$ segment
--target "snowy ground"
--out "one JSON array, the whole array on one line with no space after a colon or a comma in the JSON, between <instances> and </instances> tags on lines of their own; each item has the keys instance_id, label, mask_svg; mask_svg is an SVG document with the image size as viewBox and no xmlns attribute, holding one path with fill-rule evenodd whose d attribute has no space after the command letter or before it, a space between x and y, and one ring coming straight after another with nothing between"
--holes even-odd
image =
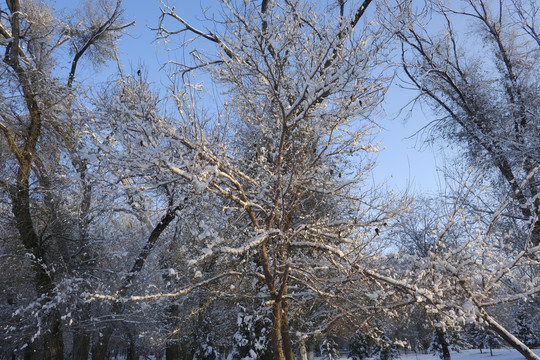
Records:
<instances>
[{"instance_id":1,"label":"snowy ground","mask_svg":"<svg viewBox=\"0 0 540 360\"><path fill-rule=\"evenodd\" d=\"M490 356L489 350L483 350L483 354L478 350L464 350L460 352L451 352L451 359L454 360L522 360L525 358L515 350L511 349L493 349L493 356ZM401 354L400 359L403 360L439 360L439 357L431 354L425 354L408 353L406 354ZM540 355L540 349L534 350L537 355ZM344 360L348 358L344 356L339 359Z\"/></svg>"},{"instance_id":2,"label":"snowy ground","mask_svg":"<svg viewBox=\"0 0 540 360\"><path fill-rule=\"evenodd\" d=\"M521 360L525 358L514 349L493 349L493 356L491 356L489 350L483 350L483 354L478 350L464 350L460 352L451 352L451 360ZM434 357L432 354L424 355L408 354L400 356L402 360L438 360L438 357ZM533 351L540 356L540 350Z\"/></svg>"}]
</instances>

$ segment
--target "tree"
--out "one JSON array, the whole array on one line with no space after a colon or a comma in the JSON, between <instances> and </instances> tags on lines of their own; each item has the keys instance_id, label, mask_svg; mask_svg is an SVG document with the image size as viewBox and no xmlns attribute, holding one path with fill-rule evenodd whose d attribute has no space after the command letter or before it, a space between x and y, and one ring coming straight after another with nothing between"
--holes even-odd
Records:
<instances>
[{"instance_id":1,"label":"tree","mask_svg":"<svg viewBox=\"0 0 540 360\"><path fill-rule=\"evenodd\" d=\"M498 336L491 331L487 331L486 334L485 342L486 346L490 351L490 355L493 356L493 349L498 349L502 347L503 346Z\"/></svg>"},{"instance_id":2,"label":"tree","mask_svg":"<svg viewBox=\"0 0 540 360\"><path fill-rule=\"evenodd\" d=\"M62 281L62 270L69 255L66 244L69 239L61 235L72 231L75 223L81 235L85 233L91 191L87 182L84 164L76 152L78 131L71 132L70 127L62 128L62 123L69 123L73 99L78 94L73 88L78 60L88 51L92 51L107 42L108 53L114 52L115 41L121 30L131 24L121 24L120 0L115 5L102 8L94 12L100 21L96 22L97 28L87 27L84 21L73 27L85 39L76 46L75 42L81 37L69 35L66 31L71 28L55 17L49 6L39 2L26 1L22 4L17 0L8 0L1 12L0 29L0 45L3 49L2 76L2 89L7 92L2 94L0 102L1 115L0 122L3 144L7 144L0 182L2 192L8 194L14 226L18 233L18 241L32 261L31 271L35 274L35 304L41 309L38 313L38 344L42 338L43 349L36 349L44 358L58 359L63 357L64 349L59 308L56 303L59 296L57 287ZM58 61L54 55L71 43L74 50L70 71L64 82L54 68ZM73 204L67 197L61 197L62 191L70 192L75 186L81 186L83 196L76 198L81 202ZM61 175L67 173L78 174L79 181L63 181ZM77 207L82 211L82 218L69 213L70 206ZM29 336L26 346L31 342Z\"/></svg>"},{"instance_id":3,"label":"tree","mask_svg":"<svg viewBox=\"0 0 540 360\"><path fill-rule=\"evenodd\" d=\"M539 247L531 247L521 251L511 251L513 244L505 243L503 239L513 233L501 233L495 230L499 221L504 221L504 211L511 203L510 198L493 211L494 215L488 218L479 217L475 209L490 202L482 198L482 194L487 188L485 182L486 178L481 172L458 181L462 187L449 204L451 208L439 212L449 214L442 224L438 225L437 240L426 258L415 256L398 256L398 263L393 268L394 274L371 273L371 275L408 293L415 301L423 306L429 319L433 326L442 330L462 328L465 324L474 323L487 327L529 359L536 359L536 355L506 329L496 317L497 313L491 310L500 305L526 298L538 292L540 288L537 277L526 275L528 269L538 266L536 256Z\"/></svg>"},{"instance_id":4,"label":"tree","mask_svg":"<svg viewBox=\"0 0 540 360\"><path fill-rule=\"evenodd\" d=\"M269 343L270 337L271 321L267 314L256 312L252 314L246 313L246 308L241 308L237 320L238 329L233 338L233 351L232 353L233 359L251 359L255 360L264 359L272 359L273 357Z\"/></svg>"},{"instance_id":5,"label":"tree","mask_svg":"<svg viewBox=\"0 0 540 360\"><path fill-rule=\"evenodd\" d=\"M540 337L538 334L537 328L531 320L531 316L525 311L525 307L522 303L518 304L518 309L514 321L514 326L512 330L513 335L514 335L527 346L533 348L540 346Z\"/></svg>"},{"instance_id":6,"label":"tree","mask_svg":"<svg viewBox=\"0 0 540 360\"><path fill-rule=\"evenodd\" d=\"M259 5L243 2L223 2L224 17L215 32L201 31L193 27L171 8L164 5L158 34L172 42L174 35L182 32L206 39L216 45L215 55L206 59L199 50L189 50L194 55L193 64L178 65L176 72L185 81L180 88L171 90L179 112L175 117L146 118L133 116L123 132L110 131L97 138L98 144L121 167L139 174L151 171L172 181L183 182L186 189L186 206L198 212L198 246L192 249L189 272L195 275L196 282L171 293L168 297L179 297L207 286L237 279L244 287L226 292L236 296L247 294L263 299L271 308L271 343L276 359L293 359L290 320L294 313L290 306L290 299L300 299L320 310L315 316L329 319L357 305L341 284L348 284L375 236L374 227L387 221L400 208L393 201L379 198L375 191L364 184L363 178L371 163L361 161L367 153L377 150L367 135L374 124L368 117L383 95L384 81L375 70L383 40L371 35L369 28L362 33L357 30L370 0L358 4L338 2L332 15L304 2L263 2ZM194 71L205 71L227 97L217 114L200 111L198 86L189 81ZM204 203L211 211L200 211L196 204ZM180 30L166 28L180 23ZM112 104L122 111L119 101ZM122 149L121 153L114 151L114 146Z\"/></svg>"},{"instance_id":7,"label":"tree","mask_svg":"<svg viewBox=\"0 0 540 360\"><path fill-rule=\"evenodd\" d=\"M485 346L486 330L480 327L475 324L466 324L464 331L464 340L470 347L481 350L480 351L481 354Z\"/></svg>"},{"instance_id":8,"label":"tree","mask_svg":"<svg viewBox=\"0 0 540 360\"><path fill-rule=\"evenodd\" d=\"M120 232L125 231L123 222L137 222L137 229L131 239L145 239L132 245L138 250L118 270L122 272L118 282L109 284L120 297L127 297L140 290L138 278L153 251L158 245L158 241L184 208L184 192L181 182L171 181L170 177L157 175L152 166L145 165L143 169L137 165L132 166L132 160L118 162L110 154L123 152L120 145L123 140L133 146L144 148L156 145L151 133L146 133L146 125L153 122L158 123L163 119L160 107L161 99L144 76L124 75L120 74L117 79L111 81L94 101L94 121L87 125L93 133L92 143L96 145L93 156L99 160L99 166L96 171L109 183L118 183L117 187L107 195L120 204L120 211L126 214L110 224L111 228L118 231L117 235L120 240L123 236ZM93 350L93 356L97 359L106 359L109 346L109 342L118 324L114 322L110 324L105 324L100 337ZM110 306L109 315L121 322L124 318L125 306L118 298ZM128 128L138 125L142 126L139 130L145 133L149 138L134 138ZM119 264L103 264L104 267L117 266ZM154 152L159 152L161 148L156 148ZM150 209L158 209L157 212Z\"/></svg>"},{"instance_id":9,"label":"tree","mask_svg":"<svg viewBox=\"0 0 540 360\"><path fill-rule=\"evenodd\" d=\"M332 360L340 358L340 354L338 346L333 336L330 335L325 338L322 343L320 347L320 351L323 359L326 360Z\"/></svg>"},{"instance_id":10,"label":"tree","mask_svg":"<svg viewBox=\"0 0 540 360\"><path fill-rule=\"evenodd\" d=\"M483 349L490 349L490 355L493 356L493 349L502 347L502 344L498 337L493 332L488 329L483 328L473 324L469 324L469 325L465 327L464 340L471 346L480 350L481 354Z\"/></svg>"},{"instance_id":11,"label":"tree","mask_svg":"<svg viewBox=\"0 0 540 360\"><path fill-rule=\"evenodd\" d=\"M354 337L350 340L349 345L349 358L356 360L363 360L371 356L370 346L366 337L363 332L359 330L355 333Z\"/></svg>"},{"instance_id":12,"label":"tree","mask_svg":"<svg viewBox=\"0 0 540 360\"><path fill-rule=\"evenodd\" d=\"M437 228L441 223L445 216L444 211L443 200L428 198L416 197L411 204L410 210L398 216L395 223L393 223L390 230L392 234L391 239L395 242L395 246L397 246L406 253L414 256L427 257L437 242L436 234L440 229Z\"/></svg>"},{"instance_id":13,"label":"tree","mask_svg":"<svg viewBox=\"0 0 540 360\"><path fill-rule=\"evenodd\" d=\"M430 125L436 137L449 140L463 146L468 164L482 170L486 185L493 189L492 197L483 196L482 202L462 203L471 213L491 226L483 232L493 240L482 246L492 252L504 248L501 258L522 263L514 268L515 276L526 275L518 287L527 297L538 291L535 285L520 287L531 278L527 275L528 261L536 262L535 247L540 244L540 228L538 224L538 159L534 150L538 147L537 108L534 104L539 96L537 78L534 74L538 71L539 39L535 29L538 19L537 4L533 1L472 1L464 1L459 10L444 1L427 2L424 8L414 7L411 2L386 3L381 19L388 29L400 41L401 59L398 63L406 85L418 91L418 99L428 104L440 117ZM528 358L538 358L533 352L516 339L487 312L486 306L474 300L480 315L492 330ZM459 275L472 299L472 282ZM431 24L442 24L441 32L435 31ZM460 31L464 28L474 29L473 35ZM483 52L471 51L472 47L481 45ZM481 292L488 290L482 286L478 293L482 297L490 295ZM488 281L500 278L493 274ZM521 262L522 255L529 259ZM460 28L459 22L467 24Z\"/></svg>"},{"instance_id":14,"label":"tree","mask_svg":"<svg viewBox=\"0 0 540 360\"><path fill-rule=\"evenodd\" d=\"M378 355L379 359L382 360L391 360L395 359L399 357L399 353L395 347L395 346L392 341L388 339L384 339L385 341L381 347L380 351Z\"/></svg>"},{"instance_id":15,"label":"tree","mask_svg":"<svg viewBox=\"0 0 540 360\"><path fill-rule=\"evenodd\" d=\"M538 218L538 165L540 159L536 156L538 145L537 108L534 104L539 95L537 77L540 40L536 31L538 19L537 5L535 1L464 1L463 9L454 9L445 1L426 2L425 12L419 14L409 2L389 6L390 11L383 13L383 16L394 13L393 17L383 18L389 30L400 39L402 46L402 61L398 64L402 69L406 84L419 92L418 99L427 103L441 117L431 124L433 133L464 146L465 156L473 166L489 168L494 183L500 187L504 195L511 194L515 206L506 216L517 220L525 227L534 231L530 242L534 245L540 244L540 227L535 225ZM438 35L430 31L423 24L436 15L444 28ZM460 22L474 29L475 44L469 35L465 38L461 32ZM526 233L522 238L513 240L519 248L525 246ZM473 46L482 46L482 55L471 50Z\"/></svg>"},{"instance_id":16,"label":"tree","mask_svg":"<svg viewBox=\"0 0 540 360\"><path fill-rule=\"evenodd\" d=\"M448 341L446 339L445 332L439 329L435 329L433 332L433 336L432 341L428 350L428 351L438 355L440 359L445 360L450 360L450 354Z\"/></svg>"}]
</instances>

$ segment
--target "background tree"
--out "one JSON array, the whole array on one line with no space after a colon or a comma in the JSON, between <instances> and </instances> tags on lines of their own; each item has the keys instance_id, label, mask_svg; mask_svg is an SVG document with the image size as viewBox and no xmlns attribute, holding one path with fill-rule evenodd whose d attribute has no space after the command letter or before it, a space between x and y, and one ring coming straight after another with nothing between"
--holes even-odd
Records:
<instances>
[{"instance_id":1,"label":"background tree","mask_svg":"<svg viewBox=\"0 0 540 360\"><path fill-rule=\"evenodd\" d=\"M378 359L383 360L391 360L399 357L399 354L392 340L388 338L384 333L378 340L378 346L376 352Z\"/></svg>"},{"instance_id":2,"label":"background tree","mask_svg":"<svg viewBox=\"0 0 540 360\"><path fill-rule=\"evenodd\" d=\"M535 268L538 247L531 247L521 251L510 251L514 245L504 242L504 238L513 234L495 231L498 222L504 217L504 210L512 201L503 202L490 218L480 217L476 211L470 211L469 204L487 204L482 197L486 179L481 173L459 180L459 184L465 184L449 205L448 217L442 224L437 226L437 241L426 258L401 254L395 257L397 263L392 268L393 274L381 270L377 272L369 271L367 274L408 293L410 300L423 306L432 325L445 331L447 329L458 330L468 323L475 322L488 327L504 340L528 358L533 359L537 357L533 352L511 334L497 310L497 306L529 297L539 291L539 285L536 278L523 275L531 266Z\"/></svg>"},{"instance_id":3,"label":"background tree","mask_svg":"<svg viewBox=\"0 0 540 360\"><path fill-rule=\"evenodd\" d=\"M445 360L450 360L450 349L448 341L447 341L445 332L440 329L434 329L433 334L432 341L429 347L428 351L435 355L439 356L440 359Z\"/></svg>"},{"instance_id":4,"label":"background tree","mask_svg":"<svg viewBox=\"0 0 540 360\"><path fill-rule=\"evenodd\" d=\"M328 335L322 342L320 346L320 352L324 360L334 360L340 358L339 346L338 345L333 335Z\"/></svg>"},{"instance_id":5,"label":"background tree","mask_svg":"<svg viewBox=\"0 0 540 360\"><path fill-rule=\"evenodd\" d=\"M295 343L299 354L307 357L306 343L318 348L321 333L347 338L359 326L378 335L378 356L386 360L395 354L391 342L399 336L402 323L417 330L418 337L425 337L426 324L443 332L474 325L491 329L530 359L538 358L508 331L508 316L499 309L524 298L532 310L538 290L537 156L526 152L537 147L535 102L537 61L536 8L534 2L499 2L493 11L485 1L466 1L464 10L454 11L441 2L430 2L427 12L414 13L408 2L388 3L383 18L387 33L372 22L363 22L372 1L338 1L328 4L298 1L226 1L202 31L164 3L157 34L172 43L187 35L180 47L192 56L183 63L171 62L169 97L162 96L141 72L122 74L92 93L75 75L86 57L95 65L115 56L115 44L124 27L120 1L88 3L64 20L42 3L9 1L0 14L0 46L4 54L0 80L0 225L1 277L2 355L17 356L24 345L26 358L43 352L46 358L74 357L103 359L118 355L136 358L158 348L171 358L214 358L234 349L235 355L293 359ZM369 153L378 150L372 138L378 106L389 82L381 73L390 53L385 47L395 34L402 44L400 65L406 78L443 117L435 123L434 132L464 145L470 163L478 169L457 180L456 186L438 199L419 199L410 213L396 217L406 206L365 181L373 165ZM493 58L470 55L469 45L452 26L461 17L475 23ZM447 26L443 35L432 36L423 15L441 16ZM213 85L215 108L210 107L201 79ZM396 318L414 313L423 316L425 323ZM68 53L70 60L66 75L57 65ZM243 307L239 330L235 325L239 305Z\"/></svg>"},{"instance_id":6,"label":"background tree","mask_svg":"<svg viewBox=\"0 0 540 360\"><path fill-rule=\"evenodd\" d=\"M453 9L449 2L441 1L427 2L423 12L417 11L411 1L389 6L390 11L382 14L396 14L383 20L385 24L391 24L388 29L401 40L402 52L399 65L402 69L405 83L419 92L418 99L428 104L440 116L430 126L433 136L438 136L463 146L464 156L474 166L488 168L493 183L499 187L503 195L512 194L515 207L507 209L506 217L519 221L525 230L521 237L512 239L520 249L527 246L527 229L533 229L531 243L537 246L540 242L540 227L535 225L538 218L538 170L539 160L536 156L538 144L537 109L538 89L537 76L540 52L540 43L537 31L538 14L536 1L471 1L463 1L463 8ZM424 26L435 15L444 28L439 34ZM458 24L465 24L474 30L472 37L461 32L464 27ZM472 51L474 47L481 46L483 52Z\"/></svg>"},{"instance_id":7,"label":"background tree","mask_svg":"<svg viewBox=\"0 0 540 360\"><path fill-rule=\"evenodd\" d=\"M534 314L530 312L528 312L524 304L521 302L517 305L517 309L514 320L514 324L512 332L516 337L529 347L533 348L537 348L540 344L540 340L538 330L538 325L536 324Z\"/></svg>"},{"instance_id":8,"label":"background tree","mask_svg":"<svg viewBox=\"0 0 540 360\"><path fill-rule=\"evenodd\" d=\"M363 332L359 330L355 333L353 337L349 343L349 358L356 360L362 360L371 356L371 347L368 342L367 338Z\"/></svg>"},{"instance_id":9,"label":"background tree","mask_svg":"<svg viewBox=\"0 0 540 360\"><path fill-rule=\"evenodd\" d=\"M475 196L462 205L472 214L491 226L487 229L492 241L483 245L493 251L506 250L500 255L506 259L516 261L514 250L536 263L535 246L539 245L538 208L538 160L529 149L537 147L537 110L534 104L539 94L535 74L538 66L539 45L536 25L538 18L535 2L509 1L476 1L464 1L459 10L446 1L426 2L424 7L415 7L412 2L386 3L381 15L388 30L400 40L401 61L397 64L401 69L405 84L418 91L418 99L427 103L440 116L430 126L433 136L446 139L461 145L468 163L484 171L485 184L494 190L489 197L485 191L481 199ZM490 328L529 358L537 357L521 343L512 341L507 329L492 322L488 312L480 311ZM528 259L514 269L517 276L528 274ZM473 35L460 32L463 23L475 30ZM443 29L439 32L428 24L436 19ZM536 293L536 285L531 285L526 294ZM470 51L481 44L483 52ZM472 283L460 276L464 285ZM478 291L485 296L487 288ZM485 279L496 279L495 274Z\"/></svg>"},{"instance_id":10,"label":"background tree","mask_svg":"<svg viewBox=\"0 0 540 360\"><path fill-rule=\"evenodd\" d=\"M237 321L238 329L233 338L233 351L232 353L233 359L242 359L246 358L255 359L273 359L272 349L270 345L270 330L272 325L269 314L260 313L260 309L256 308L254 313L247 313L245 308L241 308Z\"/></svg>"}]
</instances>

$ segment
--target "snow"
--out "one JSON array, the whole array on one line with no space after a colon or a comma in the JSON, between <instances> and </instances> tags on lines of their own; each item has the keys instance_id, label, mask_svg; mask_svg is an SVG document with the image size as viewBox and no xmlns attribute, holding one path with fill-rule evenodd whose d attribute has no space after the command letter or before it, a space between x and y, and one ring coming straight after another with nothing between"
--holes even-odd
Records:
<instances>
[{"instance_id":1,"label":"snow","mask_svg":"<svg viewBox=\"0 0 540 360\"><path fill-rule=\"evenodd\" d=\"M490 355L489 349L484 349L482 354L479 350L475 349L473 350L463 350L459 352L451 352L451 360L521 360L525 358L518 353L518 352L512 349L493 349L493 356ZM432 354L419 354L411 352L412 353L403 354L398 358L401 360L436 360L440 358ZM338 359L343 360L349 359L345 354ZM540 349L534 350L534 352L540 356ZM323 357L315 357L314 360L323 360ZM149 359L154 359L156 358L150 355ZM376 359L368 358L365 360L374 360ZM126 359L123 357L118 357L118 359Z\"/></svg>"},{"instance_id":2,"label":"snow","mask_svg":"<svg viewBox=\"0 0 540 360\"><path fill-rule=\"evenodd\" d=\"M459 352L451 352L451 360L521 360L525 358L514 349L502 348L504 349L493 349L493 356L490 355L489 349L484 349L482 354L478 349L468 350L463 350ZM404 360L439 360L438 356L431 354L419 354L412 352L408 353L402 354L399 359ZM533 351L538 355L540 355L540 348ZM339 358L343 360L347 359L347 355L343 355ZM322 357L316 357L317 360L322 360Z\"/></svg>"}]
</instances>

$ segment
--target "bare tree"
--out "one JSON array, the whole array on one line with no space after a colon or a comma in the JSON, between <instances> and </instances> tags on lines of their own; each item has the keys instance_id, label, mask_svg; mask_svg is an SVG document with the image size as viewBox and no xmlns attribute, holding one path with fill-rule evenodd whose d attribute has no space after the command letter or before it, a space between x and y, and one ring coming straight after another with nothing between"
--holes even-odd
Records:
<instances>
[{"instance_id":1,"label":"bare tree","mask_svg":"<svg viewBox=\"0 0 540 360\"><path fill-rule=\"evenodd\" d=\"M401 62L397 65L402 68L406 85L419 91L418 99L429 104L441 117L431 124L434 136L440 136L465 146L467 159L475 166L491 168L495 177L494 182L500 186L503 194L512 193L516 203L515 209L508 215L519 219L528 227L533 226L532 244L540 245L540 226L536 226L540 204L538 194L538 169L540 162L538 155L538 110L536 104L539 95L537 78L540 50L537 31L538 7L535 1L463 1L464 6L459 9L453 9L448 1L431 1L419 12L415 12L412 3L387 4L388 11L384 12L382 21L401 41ZM432 31L429 26L435 22L435 17L442 27L440 32ZM465 34L465 28L471 29L469 34ZM526 245L522 240L519 246Z\"/></svg>"},{"instance_id":2,"label":"bare tree","mask_svg":"<svg viewBox=\"0 0 540 360\"><path fill-rule=\"evenodd\" d=\"M540 243L538 181L539 160L537 156L538 142L538 110L535 104L539 96L537 75L540 51L536 29L538 20L537 4L533 1L501 1L467 0L458 8L446 1L426 2L417 7L411 2L385 2L380 20L400 42L401 56L396 65L401 68L405 85L418 91L418 100L426 102L440 117L429 125L433 135L463 145L464 155L470 165L484 170L483 175L490 182L483 184L499 190L490 198L483 195L483 201L463 201L461 211L470 211L490 225L485 232L486 239L498 232L499 239L494 238L482 246L490 252L506 249L500 256L512 264L509 268L519 274L538 259L535 250ZM473 290L470 280L462 280L461 287L472 300L484 320L495 332L529 359L538 357L516 339L489 314L488 309L478 298L488 296L493 287ZM538 290L534 284L529 284L524 291L519 285L510 292L520 289L527 298ZM501 270L501 274L490 277L490 281L504 277ZM485 285L487 279L475 282ZM478 269L479 274L487 271Z\"/></svg>"},{"instance_id":3,"label":"bare tree","mask_svg":"<svg viewBox=\"0 0 540 360\"><path fill-rule=\"evenodd\" d=\"M173 76L182 77L181 86L171 90L179 114L149 119L130 115L122 105L122 93L110 99L108 114L120 111L130 119L129 126L118 116L104 117L111 126L123 126L123 132L102 131L95 139L122 172L137 174L153 171L166 181L183 181L187 196L183 206L196 212L202 201L214 210L198 212L198 223L190 231L197 233L198 245L190 249L189 268L195 283L172 293L130 297L136 299L183 296L210 285L241 279L226 291L232 296L247 295L262 299L271 309L273 354L278 359L293 359L291 320L302 321L298 307L292 307L296 300L315 305L314 319L327 319L328 323L319 325L319 330L344 317L347 309L359 307L345 289L357 285L349 280L358 267L352 263L365 261L377 250L375 230L396 213L402 204L383 197L363 181L371 166L367 153L378 150L371 141L370 130L374 128L373 112L384 94L386 82L377 69L385 42L370 25L362 28L361 21L370 2L350 3L338 2L327 12L310 3L264 1L260 4L225 1L223 5L223 18L210 23L216 31L200 30L191 25L173 8L164 4L158 34L171 43L178 33L190 34L216 45L215 55L204 55L202 50L190 49L190 40L183 44L194 57L184 64L173 63ZM225 101L214 114L200 109L198 85L190 80L196 71L205 72L224 94ZM102 293L98 298L117 299Z\"/></svg>"},{"instance_id":4,"label":"bare tree","mask_svg":"<svg viewBox=\"0 0 540 360\"><path fill-rule=\"evenodd\" d=\"M236 137L211 149L205 145L204 136L182 140L187 151L201 153L193 159L201 168L214 167L214 173L192 172L182 164L169 163L168 168L177 175L189 177L202 184L206 191L228 200L228 206L240 212L234 217L246 219L226 233L241 233L230 238L217 239L208 244L209 253L200 256L195 265L209 256L228 258L245 253L255 256L253 275L261 278L260 289L266 292L272 308L272 343L275 358L293 359L293 351L290 330L290 301L298 295L288 290L291 283L305 290L320 291L315 268L322 263L337 261L343 257L343 248L350 244L352 252L359 243L351 238L366 219L358 219L362 211L353 203L353 188L359 184L363 169L347 171L342 165L348 156L369 149L370 145L360 143L370 123L364 123L364 129L353 130L349 121L375 105L382 88L365 70L376 64L376 58L364 44L368 39L354 36L354 29L369 3L365 2L346 12L342 3L335 19L321 17L312 6L302 3L281 3L264 1L259 8L251 4L224 3L226 25L221 34L201 32L182 19L172 8L164 8L163 18L177 19L183 30L203 37L219 45L216 59L195 58L193 65L180 66L178 71L185 74L195 69L208 70L230 95L227 108L236 123ZM305 252L320 260L309 265ZM171 32L163 26L159 29L163 36L169 36ZM336 274L345 275L346 269L337 267ZM227 156L231 150L242 156ZM378 213L379 220L388 215ZM377 205L368 200L373 209Z\"/></svg>"},{"instance_id":5,"label":"bare tree","mask_svg":"<svg viewBox=\"0 0 540 360\"><path fill-rule=\"evenodd\" d=\"M47 305L55 296L55 288L59 271L58 260L54 255L58 242L52 246L55 231L51 228L63 222L53 218L58 215L58 207L54 202L52 189L58 184L53 184L58 158L49 157L56 140L56 136L68 135L63 139L68 139L71 134L57 132L60 114L67 113L66 103L71 104L72 89L78 62L86 51L100 46L112 34L116 34L128 25L120 25L120 1L111 7L101 8L105 13L98 29L84 27L84 22L77 24L77 31L86 38L81 47L76 47L71 69L65 85L61 83L54 72L57 59L53 56L64 46L78 37L66 32L67 28L54 15L49 7L39 2L27 1L22 4L17 0L7 0L0 23L0 45L3 49L2 83L4 92L0 101L1 112L0 129L9 149L0 183L3 190L9 193L14 222L19 235L19 240L32 260L36 281L37 301ZM60 316L53 307L43 319L43 350L44 358L59 359L64 355ZM38 212L39 201L33 199L41 199L54 212L47 214ZM56 142L56 146L65 146L68 150L74 150L73 141L68 142ZM74 166L84 180L84 171L81 163L73 162ZM109 43L109 51L114 52L114 41Z\"/></svg>"},{"instance_id":6,"label":"bare tree","mask_svg":"<svg viewBox=\"0 0 540 360\"><path fill-rule=\"evenodd\" d=\"M528 359L538 359L537 355L515 337L502 325L506 314L502 314L496 309L522 299L533 299L540 289L540 284L533 271L538 265L538 246L532 246L531 241L532 231L530 231L526 247L516 252L512 243L507 240L520 232L515 230L497 226L501 222L505 222L505 213L507 208L512 206L512 197L502 200L487 216L479 216L476 209L491 199L490 187L484 173L480 171L471 171L459 180L457 190L445 205L441 202L438 214L445 213L432 223L434 239L426 256L411 255L401 256L393 268L394 274L368 271L368 275L406 292L416 304L423 306L429 321L439 332L448 329L459 329L468 324L475 324L488 327Z\"/></svg>"}]
</instances>

